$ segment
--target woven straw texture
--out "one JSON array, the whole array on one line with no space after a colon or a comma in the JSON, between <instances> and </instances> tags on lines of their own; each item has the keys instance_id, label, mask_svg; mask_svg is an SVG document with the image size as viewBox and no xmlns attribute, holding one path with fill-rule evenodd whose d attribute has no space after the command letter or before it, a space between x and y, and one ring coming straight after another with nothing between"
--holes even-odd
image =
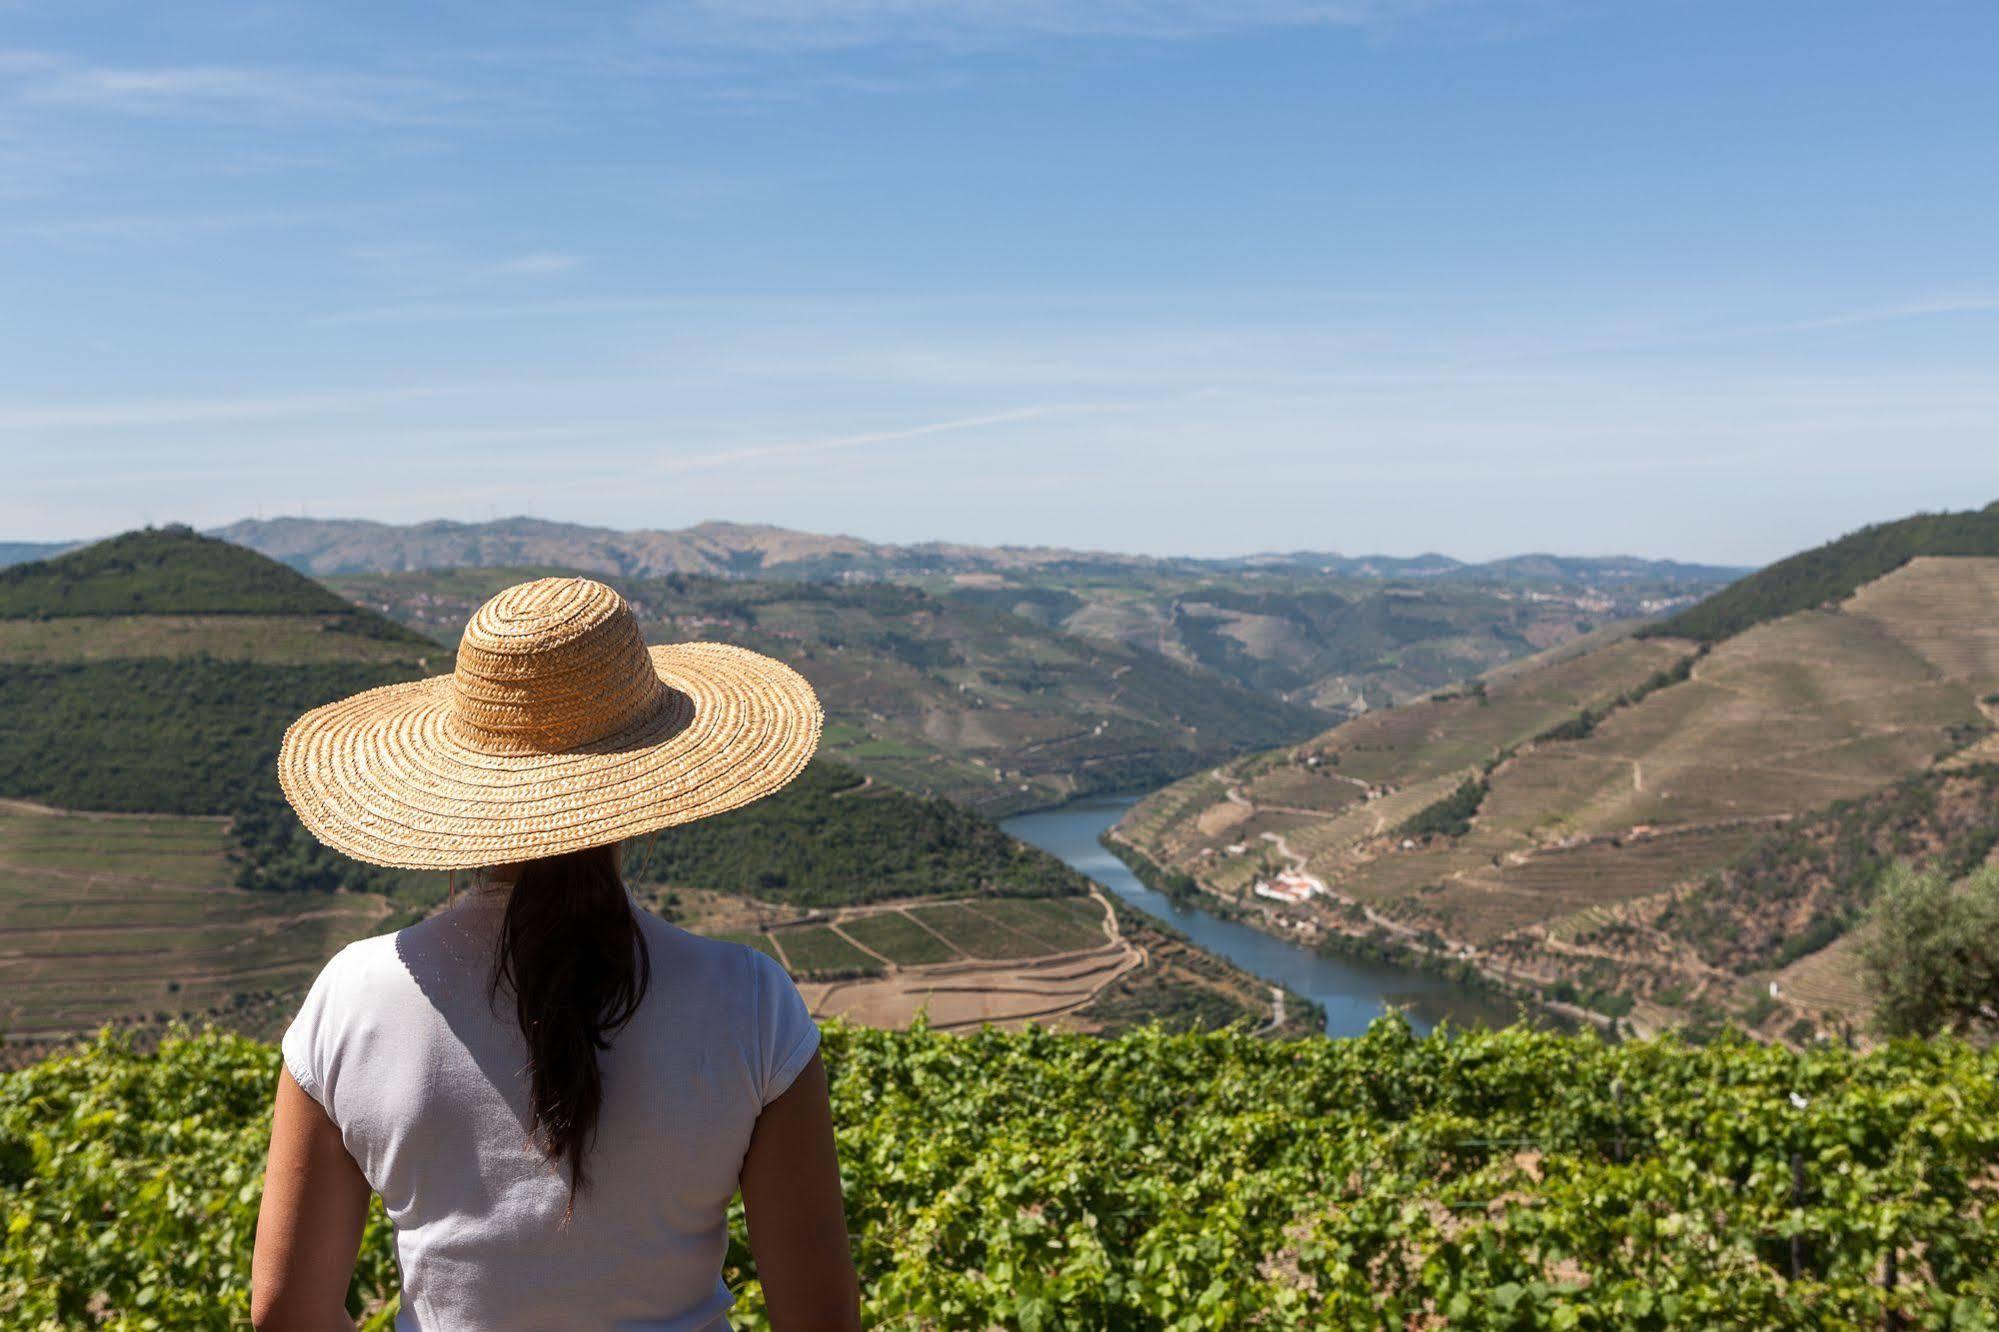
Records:
<instances>
[{"instance_id":1,"label":"woven straw texture","mask_svg":"<svg viewBox=\"0 0 1999 1332\"><path fill-rule=\"evenodd\" d=\"M778 790L800 772L817 746L823 716L810 684L783 662L731 645L699 642L646 648L635 617L617 592L590 579L540 579L503 590L474 614L464 634L454 674L370 690L304 714L285 735L278 762L280 785L306 827L324 843L361 861L398 868L465 869L509 863L613 842L738 808Z\"/></svg>"}]
</instances>

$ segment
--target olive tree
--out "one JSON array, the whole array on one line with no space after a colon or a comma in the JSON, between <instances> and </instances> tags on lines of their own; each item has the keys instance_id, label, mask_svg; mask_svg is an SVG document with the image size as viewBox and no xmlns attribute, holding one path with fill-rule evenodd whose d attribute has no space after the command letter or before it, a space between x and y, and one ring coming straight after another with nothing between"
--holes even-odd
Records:
<instances>
[{"instance_id":1,"label":"olive tree","mask_svg":"<svg viewBox=\"0 0 1999 1332\"><path fill-rule=\"evenodd\" d=\"M1862 953L1877 998L1876 1022L1887 1034L1930 1036L1947 1031L1988 1040L1999 1033L1999 865L1988 865L1955 884L1942 874L1898 864L1882 879L1874 934Z\"/></svg>"}]
</instances>

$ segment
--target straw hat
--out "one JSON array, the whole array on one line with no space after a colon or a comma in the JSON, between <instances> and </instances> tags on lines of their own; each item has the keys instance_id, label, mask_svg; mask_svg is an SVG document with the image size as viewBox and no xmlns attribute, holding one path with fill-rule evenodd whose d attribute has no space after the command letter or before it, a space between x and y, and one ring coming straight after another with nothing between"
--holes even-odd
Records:
<instances>
[{"instance_id":1,"label":"straw hat","mask_svg":"<svg viewBox=\"0 0 1999 1332\"><path fill-rule=\"evenodd\" d=\"M817 746L823 715L811 687L797 672L770 657L723 643L684 643L647 648L632 610L617 592L588 578L549 578L509 587L482 606L467 624L453 674L378 688L308 712L288 729L278 759L280 785L304 824L320 841L359 860L392 868L473 869L601 845L734 809L779 790L803 768Z\"/></svg>"}]
</instances>

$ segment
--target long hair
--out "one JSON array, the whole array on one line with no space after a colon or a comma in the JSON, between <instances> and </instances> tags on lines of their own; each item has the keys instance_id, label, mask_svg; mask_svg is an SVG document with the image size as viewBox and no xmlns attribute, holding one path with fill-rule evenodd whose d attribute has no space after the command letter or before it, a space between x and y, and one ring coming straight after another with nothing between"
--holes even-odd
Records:
<instances>
[{"instance_id":1,"label":"long hair","mask_svg":"<svg viewBox=\"0 0 1999 1332\"><path fill-rule=\"evenodd\" d=\"M650 956L621 876L617 848L614 844L530 861L520 865L504 916L491 985L494 998L505 984L512 989L518 1022L526 1041L533 1142L552 1160L567 1169L571 1206L588 1181L585 1163L604 1098L598 1054L636 1013L650 983Z\"/></svg>"}]
</instances>

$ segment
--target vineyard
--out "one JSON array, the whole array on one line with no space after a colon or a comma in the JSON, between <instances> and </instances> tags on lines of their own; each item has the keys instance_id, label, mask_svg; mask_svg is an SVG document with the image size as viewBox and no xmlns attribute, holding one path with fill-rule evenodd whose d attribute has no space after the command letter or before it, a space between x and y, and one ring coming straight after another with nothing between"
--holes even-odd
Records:
<instances>
[{"instance_id":1,"label":"vineyard","mask_svg":"<svg viewBox=\"0 0 1999 1332\"><path fill-rule=\"evenodd\" d=\"M1999 1055L1954 1044L1793 1051L1728 1041L1701 1049L1667 1041L1622 1044L1519 1030L1422 1039L1388 1019L1357 1041L1258 1042L1238 1032L1178 1036L1147 1028L1114 1039L989 1031L963 1038L830 1026L826 1038L852 1230L870 1325L900 1328L1464 1327L1469 1328L1991 1328L1999 1325ZM143 1056L110 1039L0 1079L0 1326L195 1329L241 1327L276 1051L239 1037L205 1033ZM367 1234L351 1307L383 1327L396 1280L387 1223L378 1213ZM763 1325L746 1248L737 1240L728 1272L745 1325Z\"/></svg>"}]
</instances>

